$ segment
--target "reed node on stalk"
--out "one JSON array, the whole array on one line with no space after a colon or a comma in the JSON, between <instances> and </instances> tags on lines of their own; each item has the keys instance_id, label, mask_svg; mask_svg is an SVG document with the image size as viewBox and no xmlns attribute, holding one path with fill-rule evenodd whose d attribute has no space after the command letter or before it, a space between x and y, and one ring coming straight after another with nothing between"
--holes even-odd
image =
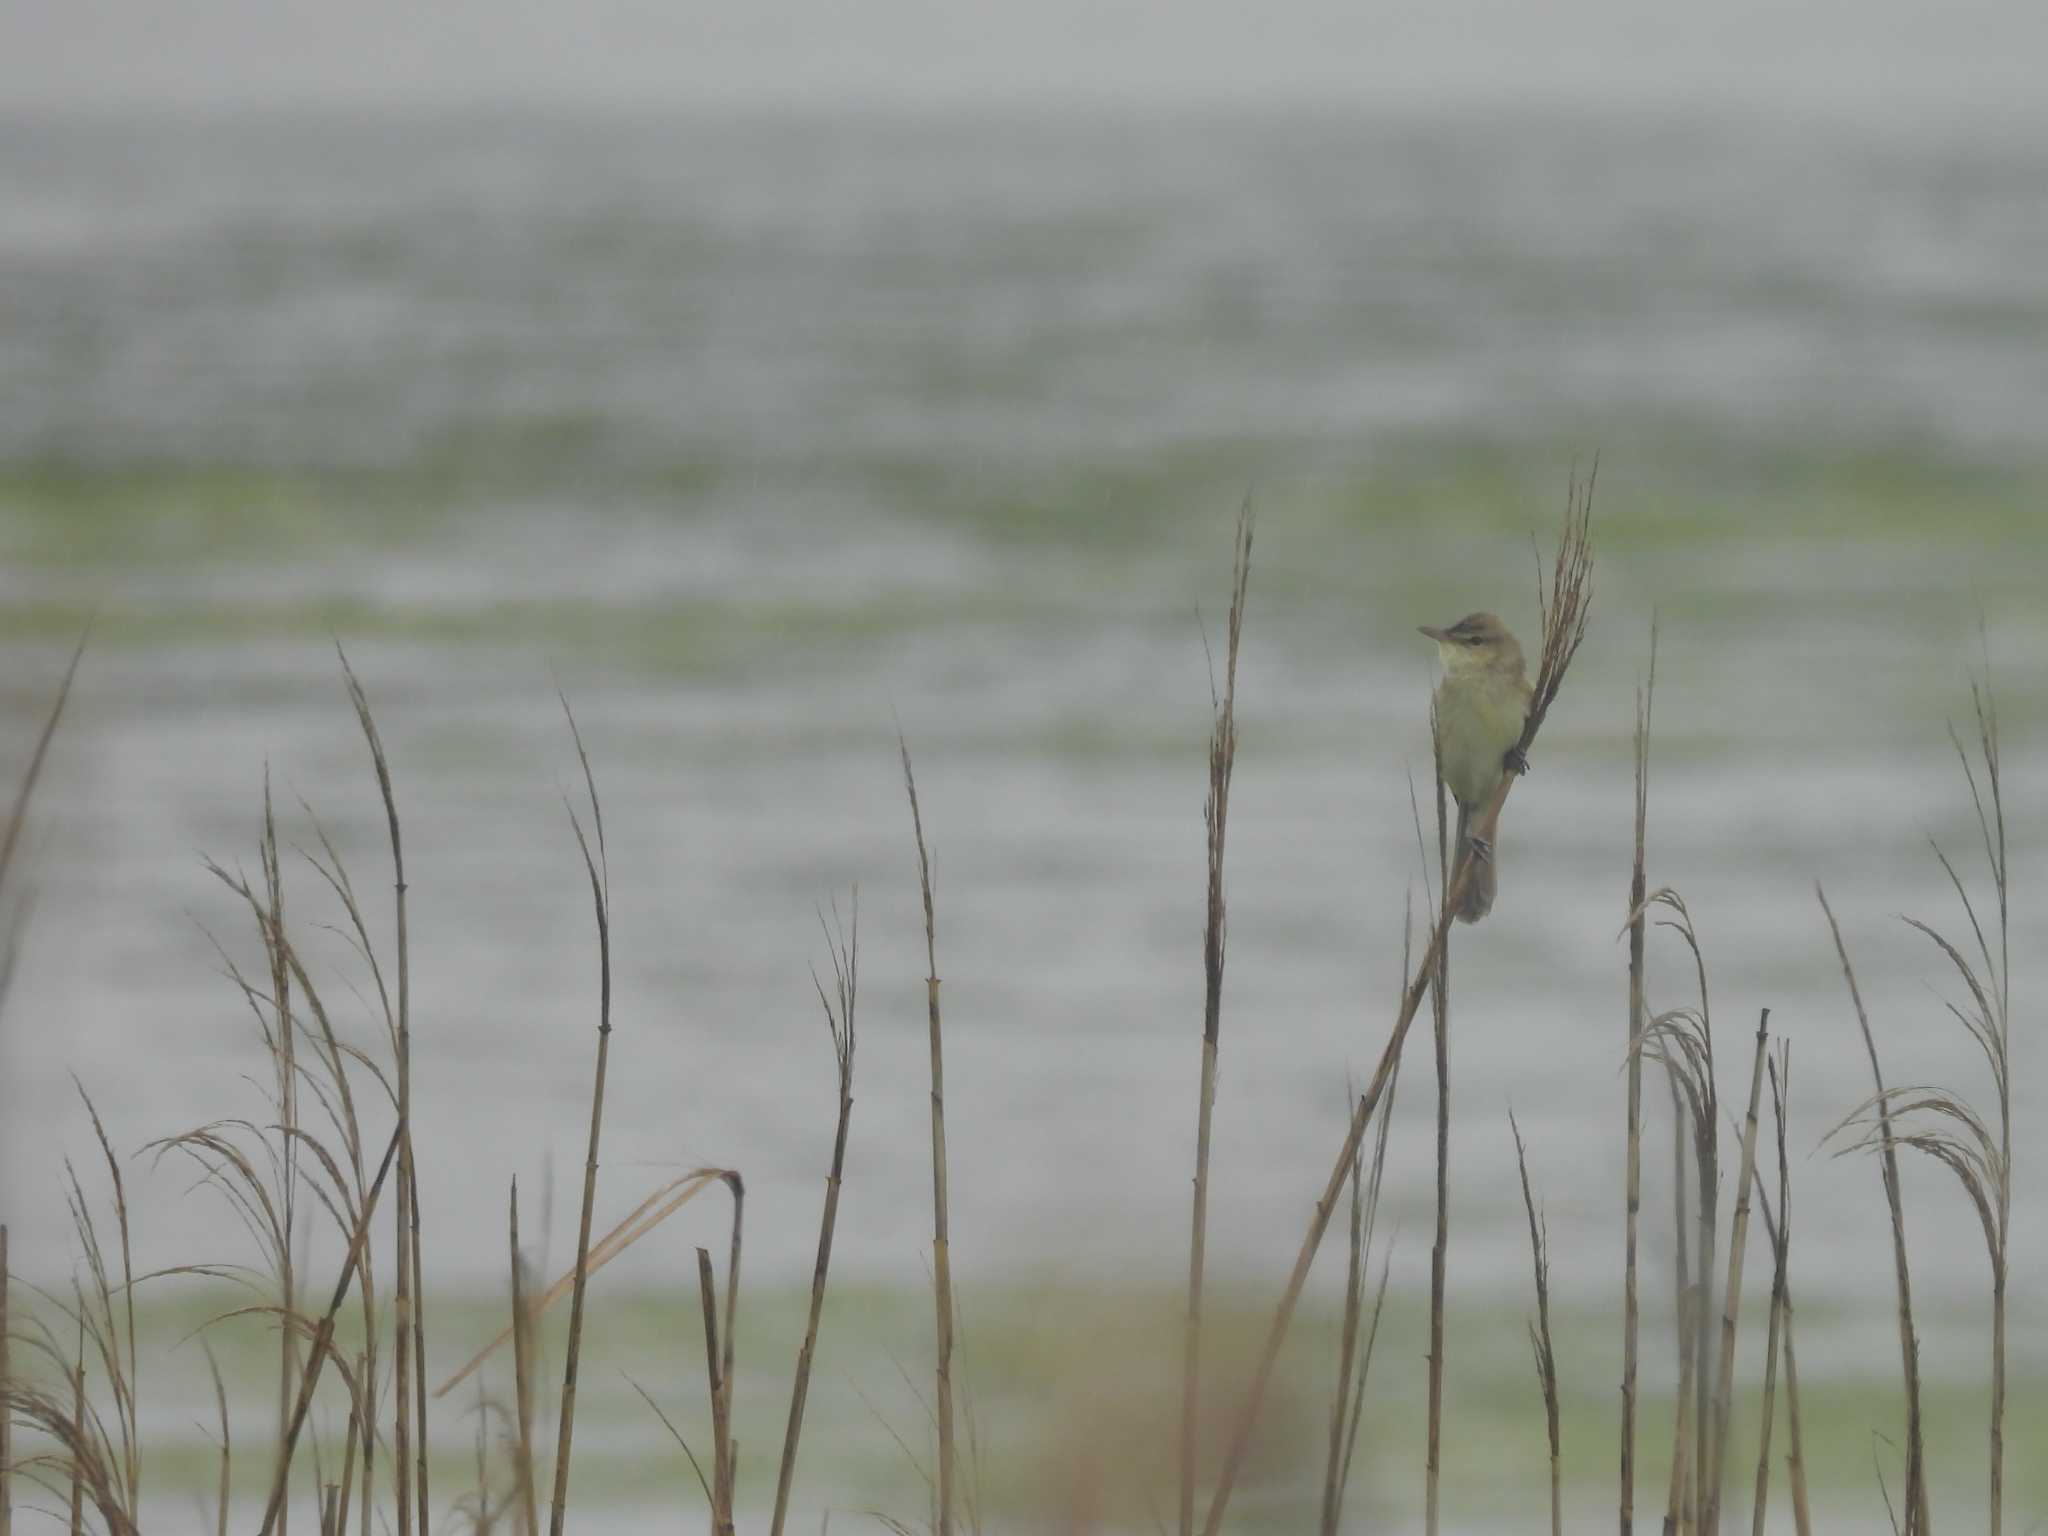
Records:
<instances>
[{"instance_id":1,"label":"reed node on stalk","mask_svg":"<svg viewBox=\"0 0 2048 1536\"><path fill-rule=\"evenodd\" d=\"M1184 1319L1178 1492L1180 1536L1192 1536L1197 1467L1202 1314L1206 1256L1209 1163L1220 1037L1221 1003L1227 933L1224 869L1229 800L1236 748L1235 690L1254 529L1252 505L1248 497L1240 508L1235 532L1231 595L1227 624L1225 677L1220 699L1216 691L1212 656L1210 672L1213 718L1208 754L1208 786L1204 809L1207 846L1206 908L1203 943L1204 1007L1186 1315Z\"/></svg>"}]
</instances>

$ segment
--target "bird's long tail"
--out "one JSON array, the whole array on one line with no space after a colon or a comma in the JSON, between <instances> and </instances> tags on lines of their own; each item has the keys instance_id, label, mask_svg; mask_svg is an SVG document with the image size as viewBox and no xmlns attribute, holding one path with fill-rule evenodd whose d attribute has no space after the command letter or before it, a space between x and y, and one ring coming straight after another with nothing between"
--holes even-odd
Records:
<instances>
[{"instance_id":1,"label":"bird's long tail","mask_svg":"<svg viewBox=\"0 0 2048 1536\"><path fill-rule=\"evenodd\" d=\"M1470 876L1456 914L1459 920L1469 924L1477 922L1489 913L1494 903L1497 887L1496 858L1473 857ZM1470 846L1470 811L1460 804L1458 817L1456 846L1452 868L1453 873L1465 859ZM1494 846L1497 859L1497 831Z\"/></svg>"}]
</instances>

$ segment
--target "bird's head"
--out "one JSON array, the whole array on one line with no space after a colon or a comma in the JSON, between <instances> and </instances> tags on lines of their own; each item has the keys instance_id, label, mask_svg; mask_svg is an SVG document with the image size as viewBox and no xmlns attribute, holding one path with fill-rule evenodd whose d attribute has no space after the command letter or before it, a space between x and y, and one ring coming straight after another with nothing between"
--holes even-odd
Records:
<instances>
[{"instance_id":1,"label":"bird's head","mask_svg":"<svg viewBox=\"0 0 2048 1536\"><path fill-rule=\"evenodd\" d=\"M1500 671L1518 675L1524 671L1524 658L1519 643L1499 618L1489 612L1474 612L1446 628L1418 626L1421 633L1437 642L1441 658L1448 672Z\"/></svg>"}]
</instances>

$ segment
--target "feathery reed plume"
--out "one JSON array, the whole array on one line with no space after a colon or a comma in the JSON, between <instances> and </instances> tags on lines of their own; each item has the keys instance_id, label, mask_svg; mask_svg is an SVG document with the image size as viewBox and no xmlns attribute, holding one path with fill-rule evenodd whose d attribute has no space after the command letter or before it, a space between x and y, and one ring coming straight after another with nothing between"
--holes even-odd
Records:
<instances>
[{"instance_id":1,"label":"feathery reed plume","mask_svg":"<svg viewBox=\"0 0 2048 1536\"><path fill-rule=\"evenodd\" d=\"M561 700L581 766L594 829L595 850L572 803L568 807L571 824L583 859L591 890L598 938L600 983L598 1036L592 1095L591 1118L582 1193L561 1403L549 1536L562 1536L565 1524L584 1311L591 1247L591 1232L598 1171L611 1017L611 966L608 861L601 807L589 760L565 694Z\"/></svg>"},{"instance_id":2,"label":"feathery reed plume","mask_svg":"<svg viewBox=\"0 0 2048 1536\"><path fill-rule=\"evenodd\" d=\"M520 1245L517 1178L512 1179L509 1206L510 1280L514 1336L515 1408L516 1441L513 1450L515 1493L522 1531L525 1536L538 1536L538 1506L534 1481L533 1418L534 1413L532 1359L534 1340L533 1316L525 1296L525 1265Z\"/></svg>"},{"instance_id":3,"label":"feathery reed plume","mask_svg":"<svg viewBox=\"0 0 2048 1536\"><path fill-rule=\"evenodd\" d=\"M1815 892L1828 923L1873 1074L1875 1093L1867 1103L1875 1109L1880 1136L1880 1170L1892 1231L1899 1335L1906 1405L1905 1536L1925 1536L1928 1520L1928 1498L1925 1484L1918 1341L1913 1316L1911 1281L1893 1124L1892 1101L1885 1088L1879 1058L1858 983L1839 926L1820 883L1816 881Z\"/></svg>"},{"instance_id":4,"label":"feathery reed plume","mask_svg":"<svg viewBox=\"0 0 2048 1536\"><path fill-rule=\"evenodd\" d=\"M1448 1207L1450 967L1451 929L1446 928L1437 953L1436 973L1430 990L1436 1082L1435 1225L1431 1262L1425 1481L1425 1530L1428 1536L1436 1536L1439 1519L1444 1353L1445 1290L1448 1244ZM1433 700L1430 714L1437 844L1437 864L1447 896L1451 882L1450 846L1440 724Z\"/></svg>"},{"instance_id":5,"label":"feathery reed plume","mask_svg":"<svg viewBox=\"0 0 2048 1536\"><path fill-rule=\"evenodd\" d=\"M1736 1200L1731 1220L1726 1280L1723 1289L1722 1321L1711 1444L1711 1460L1701 1465L1705 1484L1702 1533L1719 1531L1722 1487L1724 1481L1744 1259L1759 1120L1759 1106L1768 1052L1768 1007L1760 1012L1753 1059L1752 1081L1742 1133Z\"/></svg>"},{"instance_id":6,"label":"feathery reed plume","mask_svg":"<svg viewBox=\"0 0 2048 1536\"><path fill-rule=\"evenodd\" d=\"M1699 1526L1711 1462L1709 1320L1713 1314L1713 1270L1717 1238L1719 1172L1718 1099L1708 982L1703 955L1688 907L1677 891L1665 886L1646 899L1645 907L1662 906L1676 914L1655 924L1679 935L1693 957L1699 1006L1660 1013L1647 1024L1633 1049L1664 1061L1681 1093L1692 1134L1697 1190L1694 1297L1682 1314L1689 1320L1680 1333L1691 1349L1692 1430L1695 1440L1685 1464L1691 1488L1684 1507L1693 1527Z\"/></svg>"},{"instance_id":7,"label":"feathery reed plume","mask_svg":"<svg viewBox=\"0 0 2048 1536\"><path fill-rule=\"evenodd\" d=\"M1561 1439L1558 1382L1550 1325L1547 1221L1539 1217L1530 1186L1525 1147L1511 1108L1509 1116L1517 1153L1521 1189L1529 1226L1538 1319L1529 1327L1534 1362L1545 1407L1550 1464L1550 1507L1552 1536L1561 1536Z\"/></svg>"},{"instance_id":8,"label":"feathery reed plume","mask_svg":"<svg viewBox=\"0 0 2048 1536\"><path fill-rule=\"evenodd\" d=\"M709 1250L698 1246L696 1250L701 1308L705 1338L705 1355L714 1434L713 1467L711 1495L713 1536L732 1536L733 1526L729 1472L731 1461L728 1384L722 1378L716 1286Z\"/></svg>"},{"instance_id":9,"label":"feathery reed plume","mask_svg":"<svg viewBox=\"0 0 2048 1536\"><path fill-rule=\"evenodd\" d=\"M1235 689L1254 528L1252 505L1248 497L1240 508L1235 530L1231 598L1227 623L1225 680L1221 698L1216 698L1212 658L1211 679L1213 722L1208 752L1208 789L1204 807L1207 847L1206 912L1203 943L1204 973L1203 1039L1192 1204L1188 1291L1183 1333L1182 1394L1179 1446L1179 1536L1192 1536L1197 1475L1197 1424L1199 1411L1201 1322L1205 1274L1208 1178L1220 1033L1221 999L1227 939L1224 867L1229 798L1236 746Z\"/></svg>"},{"instance_id":10,"label":"feathery reed plume","mask_svg":"<svg viewBox=\"0 0 2048 1536\"><path fill-rule=\"evenodd\" d=\"M899 731L899 747L916 842L927 952L926 985L930 1058L932 1149L934 1207L933 1274L936 1333L935 1389L938 1450L935 1525L939 1536L951 1536L955 1477L955 1430L952 1383L954 1332L954 1299L951 1279L943 1082L942 1024L935 954L935 922L932 874L907 742Z\"/></svg>"},{"instance_id":11,"label":"feathery reed plume","mask_svg":"<svg viewBox=\"0 0 2048 1536\"><path fill-rule=\"evenodd\" d=\"M1764 1536L1770 1479L1770 1461L1774 1428L1777 1370L1788 1301L1789 1174L1785 1148L1785 1097L1789 1087L1789 1041L1767 1062L1776 1141L1780 1217L1774 1221L1759 1167L1752 1170L1773 1256L1773 1279L1768 1319L1764 1379L1761 1400L1758 1460L1753 1498L1752 1536Z\"/></svg>"},{"instance_id":12,"label":"feathery reed plume","mask_svg":"<svg viewBox=\"0 0 2048 1536\"><path fill-rule=\"evenodd\" d=\"M1640 1057L1631 1051L1627 1066L1623 1374L1621 1392L1619 1524L1621 1536L1633 1536L1639 1331L1638 1266L1638 1234L1641 1199L1641 1166L1642 1090ZM1650 631L1649 669L1646 684L1637 690L1634 735L1634 847L1629 890L1629 975L1627 997L1627 1030L1630 1043L1642 1030L1646 1017L1646 844L1650 737L1659 627L1653 614Z\"/></svg>"},{"instance_id":13,"label":"feathery reed plume","mask_svg":"<svg viewBox=\"0 0 2048 1536\"><path fill-rule=\"evenodd\" d=\"M1360 1098L1261 1347L1251 1386L1235 1417L1222 1471L1203 1523L1204 1536L1217 1536L1281 1347L1319 1244L1339 1200L1356 1149L1385 1093L1423 995L1431 983L1447 929L1473 874L1470 855L1459 860L1429 940L1404 993L1400 1008L1368 1088ZM1545 592L1539 571L1539 596L1542 602L1542 648L1529 713L1513 753L1515 761L1525 761L1584 637L1592 593L1593 551L1589 524L1594 481L1572 481L1552 581ZM1504 773L1479 825L1496 820L1517 776Z\"/></svg>"},{"instance_id":14,"label":"feathery reed plume","mask_svg":"<svg viewBox=\"0 0 2048 1536\"><path fill-rule=\"evenodd\" d=\"M2009 988L2009 890L1997 715L1989 689L1972 679L1972 695L1985 783L1981 788L1968 750L1951 725L1949 734L1970 789L1996 906L1995 935L1989 935L1967 886L1938 842L1931 846L1957 896L1974 938L1976 959L1924 921L1909 917L1903 921L1934 943L1968 992L1968 1005L1944 1004L1985 1058L1996 1098L1996 1129L1960 1094L1942 1087L1914 1086L1883 1089L1844 1119L1831 1135L1856 1127L1861 1137L1843 1150L1880 1151L1889 1160L1900 1145L1929 1156L1953 1172L1980 1219L1990 1268L1991 1316L1989 1443L1989 1531L1998 1536L2002 1527L2007 1269L2011 1198L2011 1098Z\"/></svg>"},{"instance_id":15,"label":"feathery reed plume","mask_svg":"<svg viewBox=\"0 0 2048 1536\"><path fill-rule=\"evenodd\" d=\"M819 1330L834 1237L850 1123L855 1052L859 930L859 898L857 885L852 896L852 929L850 937L837 927L836 906L833 926L826 927L823 913L819 913L835 978L833 993L828 994L814 971L813 980L823 1010L837 1070L838 1114L831 1162L827 1178L804 1338L797 1357L780 1466L770 1536L783 1536Z\"/></svg>"},{"instance_id":16,"label":"feathery reed plume","mask_svg":"<svg viewBox=\"0 0 2048 1536\"><path fill-rule=\"evenodd\" d=\"M409 935L402 837L391 772L364 688L338 641L336 647L345 685L369 749L385 812L393 865L396 983L396 1012L392 1024L400 1145L399 1176L394 1216L396 1253L394 1369L395 1397L394 1473L400 1536L412 1531L415 1512L410 1493L416 1479L418 1530L427 1536L429 1511L422 1302L419 1292L417 1174L412 1141L409 986Z\"/></svg>"}]
</instances>

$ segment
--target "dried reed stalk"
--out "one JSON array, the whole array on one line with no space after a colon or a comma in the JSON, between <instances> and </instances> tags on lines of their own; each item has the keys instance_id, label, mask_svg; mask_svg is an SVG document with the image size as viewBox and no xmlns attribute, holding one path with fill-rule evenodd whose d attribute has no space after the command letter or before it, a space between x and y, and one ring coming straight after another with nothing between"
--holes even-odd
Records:
<instances>
[{"instance_id":1,"label":"dried reed stalk","mask_svg":"<svg viewBox=\"0 0 2048 1536\"><path fill-rule=\"evenodd\" d=\"M72 1378L73 1396L71 1420L83 1430L86 1420L86 1335L85 1310L82 1301L78 1310L79 1321L76 1363ZM71 1456L70 1477L69 1528L71 1536L83 1536L84 1526L83 1516L85 1478L80 1459L75 1453Z\"/></svg>"},{"instance_id":2,"label":"dried reed stalk","mask_svg":"<svg viewBox=\"0 0 2048 1536\"><path fill-rule=\"evenodd\" d=\"M301 1373L297 1398L287 1430L259 1536L271 1536L285 1499L290 1458L324 1365L330 1355L335 1317L345 1297L352 1278L361 1266L364 1243L383 1186L402 1141L403 1125L394 1131L355 1224L332 1298L316 1329L306 1369Z\"/></svg>"},{"instance_id":3,"label":"dried reed stalk","mask_svg":"<svg viewBox=\"0 0 2048 1536\"><path fill-rule=\"evenodd\" d=\"M1519 1176L1529 1227L1538 1318L1529 1331L1534 1360L1545 1409L1550 1465L1550 1507L1552 1536L1562 1536L1561 1474L1561 1437L1558 1380L1550 1326L1547 1221L1540 1218L1532 1196L1523 1141L1511 1109L1509 1116L1517 1153Z\"/></svg>"},{"instance_id":4,"label":"dried reed stalk","mask_svg":"<svg viewBox=\"0 0 2048 1536\"><path fill-rule=\"evenodd\" d=\"M395 1386L394 1471L399 1536L407 1536L414 1528L413 1482L420 1480L418 1513L420 1536L426 1536L425 1427L413 1378L424 1371L418 1318L417 1267L412 1254L417 1235L416 1184L411 1127L409 975L407 896L401 831L390 769L365 691L338 642L336 647L347 690L369 749L385 812L392 853L396 943L396 1012L392 1027L400 1149L394 1227L396 1267L395 1290L394 1382ZM413 1449L416 1428L420 1443L416 1464Z\"/></svg>"},{"instance_id":5,"label":"dried reed stalk","mask_svg":"<svg viewBox=\"0 0 2048 1536\"><path fill-rule=\"evenodd\" d=\"M1859 1124L1865 1135L1850 1150L1880 1150L1889 1158L1900 1145L1929 1156L1953 1173L1979 1216L1985 1240L1991 1280L1991 1373L1989 1427L1989 1530L1996 1536L2002 1528L2006 1305L2011 1189L2011 1080L2009 988L2009 889L1998 724L1988 684L1972 680L1972 697L1986 782L1981 787L1968 750L1951 724L1949 735L1970 789L1995 900L1996 955L1975 901L1952 861L1936 842L1932 848L1957 896L1975 941L1976 960L1926 922L1906 917L1907 924L1937 946L1969 993L1968 1005L1946 1005L1986 1060L1996 1099L1996 1129L1958 1092L1940 1087L1882 1089L1836 1128L1836 1133Z\"/></svg>"},{"instance_id":6,"label":"dried reed stalk","mask_svg":"<svg viewBox=\"0 0 2048 1536\"><path fill-rule=\"evenodd\" d=\"M0 890L5 888L27 819L27 812L47 758L48 750L64 711L89 637L89 630L77 642L60 682L56 696L40 730L28 764L19 782L4 825L0 830Z\"/></svg>"},{"instance_id":7,"label":"dried reed stalk","mask_svg":"<svg viewBox=\"0 0 2048 1536\"><path fill-rule=\"evenodd\" d=\"M1878 1054L1856 977L1837 922L1820 883L1816 882L1816 895L1828 923L1873 1073L1875 1104L1881 1136L1881 1176L1892 1229L1898 1324L1906 1405L1906 1467L1904 1536L1926 1536L1929 1512L1925 1483L1918 1344L1913 1317L1911 1282L1890 1097L1886 1095Z\"/></svg>"},{"instance_id":8,"label":"dried reed stalk","mask_svg":"<svg viewBox=\"0 0 2048 1536\"><path fill-rule=\"evenodd\" d=\"M561 1403L549 1535L562 1536L565 1525L586 1290L589 1273L592 1222L597 1183L609 1041L612 985L608 864L601 807L588 757L565 695L561 700L579 759L590 804L597 852L572 804L569 808L570 821L585 865L592 895L599 947L599 1019L590 1126L584 1174Z\"/></svg>"},{"instance_id":9,"label":"dried reed stalk","mask_svg":"<svg viewBox=\"0 0 2048 1536\"><path fill-rule=\"evenodd\" d=\"M1235 1417L1222 1470L1203 1524L1204 1536L1217 1536L1277 1358L1320 1242L1341 1195L1355 1152L1388 1086L1425 991L1429 988L1451 918L1473 875L1470 856L1458 860L1429 941L1404 992L1400 1008L1368 1088L1360 1098L1261 1347L1252 1383ZM1585 634L1594 559L1589 524L1594 481L1572 482L1551 588L1542 592L1542 651L1529 714L1514 752L1525 761ZM1497 818L1517 776L1505 773L1478 825L1489 825Z\"/></svg>"},{"instance_id":10,"label":"dried reed stalk","mask_svg":"<svg viewBox=\"0 0 2048 1536\"><path fill-rule=\"evenodd\" d=\"M714 1536L732 1536L733 1524L729 1470L731 1462L728 1385L721 1377L721 1358L715 1279L708 1249L696 1248L702 1317L705 1335L705 1356L714 1431L712 1491L712 1523Z\"/></svg>"},{"instance_id":11,"label":"dried reed stalk","mask_svg":"<svg viewBox=\"0 0 2048 1536\"><path fill-rule=\"evenodd\" d=\"M1691 1427L1694 1408L1692 1385L1696 1361L1693 1339L1697 1330L1695 1290L1688 1286L1681 1291L1677 1329L1680 1352L1669 1485L1662 1529L1664 1536L1673 1536L1691 1528Z\"/></svg>"},{"instance_id":12,"label":"dried reed stalk","mask_svg":"<svg viewBox=\"0 0 2048 1536\"><path fill-rule=\"evenodd\" d=\"M221 1434L219 1465L216 1495L216 1536L227 1536L229 1514L232 1458L229 1414L224 1384L210 1346L203 1344L213 1386Z\"/></svg>"},{"instance_id":13,"label":"dried reed stalk","mask_svg":"<svg viewBox=\"0 0 2048 1536\"><path fill-rule=\"evenodd\" d=\"M1350 1174L1351 1204L1346 1287L1340 1343L1339 1375L1333 1403L1319 1536L1336 1536L1363 1415L1364 1396L1391 1266L1385 1258L1368 1320L1364 1309L1366 1270L1376 1227L1393 1098L1398 1088L1398 1071L1389 1089L1388 1113L1379 1116L1369 1174L1360 1147L1354 1154ZM1407 971L1412 930L1404 923L1403 978ZM1363 1343L1359 1342L1361 1323L1364 1327Z\"/></svg>"},{"instance_id":14,"label":"dried reed stalk","mask_svg":"<svg viewBox=\"0 0 2048 1536\"><path fill-rule=\"evenodd\" d=\"M12 1424L9 1296L11 1279L8 1228L0 1223L0 1536L12 1536Z\"/></svg>"},{"instance_id":15,"label":"dried reed stalk","mask_svg":"<svg viewBox=\"0 0 2048 1536\"><path fill-rule=\"evenodd\" d=\"M533 1421L534 1414L532 1361L534 1325L525 1294L524 1261L520 1244L516 1177L512 1180L509 1204L510 1277L513 1324L516 1440L513 1452L515 1491L523 1536L538 1536L538 1505L534 1480Z\"/></svg>"},{"instance_id":16,"label":"dried reed stalk","mask_svg":"<svg viewBox=\"0 0 2048 1536\"><path fill-rule=\"evenodd\" d=\"M730 1521L736 1483L737 1440L729 1434L733 1416L732 1396L736 1377L735 1352L737 1298L740 1282L745 1184L736 1170L724 1170L721 1175L732 1197L732 1214L719 1382L724 1398L722 1411L728 1427L728 1436L719 1462L724 1489L723 1506Z\"/></svg>"},{"instance_id":17,"label":"dried reed stalk","mask_svg":"<svg viewBox=\"0 0 2048 1536\"><path fill-rule=\"evenodd\" d=\"M1642 1082L1640 1057L1631 1051L1627 1067L1623 1379L1621 1389L1619 1524L1621 1536L1633 1536L1634 1507L1639 1330L1638 1241L1641 1187ZM1634 847L1629 890L1629 975L1627 997L1627 1038L1632 1044L1646 1022L1646 846L1650 735L1659 627L1652 616L1648 683L1637 691L1634 737Z\"/></svg>"},{"instance_id":18,"label":"dried reed stalk","mask_svg":"<svg viewBox=\"0 0 2048 1536\"><path fill-rule=\"evenodd\" d=\"M1788 1447L1787 1456L1787 1477L1793 1503L1796 1536L1811 1536L1812 1529L1804 1460L1802 1418L1799 1405L1798 1378L1794 1340L1794 1306L1789 1286L1783 1303L1783 1344Z\"/></svg>"},{"instance_id":19,"label":"dried reed stalk","mask_svg":"<svg viewBox=\"0 0 2048 1536\"><path fill-rule=\"evenodd\" d=\"M283 1240L278 1247L279 1306L288 1318L298 1310L292 1239L297 1227L296 1204L299 1177L297 1095L299 1073L290 997L291 973L285 940L284 896L269 772L266 763L263 788L263 826L258 848L265 896L257 911L271 972L271 1004L275 1021L271 1054L276 1076L276 1095L281 1143L279 1204ZM294 1394L299 1365L297 1331L288 1326L279 1329L279 1366L277 1408L280 1452ZM289 1529L289 1502L279 1513L278 1529L281 1536Z\"/></svg>"},{"instance_id":20,"label":"dried reed stalk","mask_svg":"<svg viewBox=\"0 0 2048 1536\"><path fill-rule=\"evenodd\" d=\"M1761 1169L1754 1170L1767 1233L1773 1251L1773 1277L1767 1329L1764 1381L1761 1398L1758 1461L1752 1503L1752 1536L1764 1536L1770 1480L1770 1466L1775 1412L1777 1371L1787 1297L1788 1272L1789 1171L1786 1154L1785 1094L1789 1084L1789 1043L1767 1062L1776 1139L1780 1220L1773 1221L1769 1202L1761 1188Z\"/></svg>"},{"instance_id":21,"label":"dried reed stalk","mask_svg":"<svg viewBox=\"0 0 2048 1536\"><path fill-rule=\"evenodd\" d=\"M1768 1055L1768 1007L1760 1012L1753 1059L1752 1081L1742 1135L1736 1201L1731 1221L1726 1280L1723 1289L1722 1319L1710 1461L1702 1467L1706 1483L1701 1531L1718 1534L1731 1412L1735 1349L1738 1330L1742 1281L1762 1087Z\"/></svg>"},{"instance_id":22,"label":"dried reed stalk","mask_svg":"<svg viewBox=\"0 0 2048 1536\"><path fill-rule=\"evenodd\" d=\"M1430 1536L1438 1532L1444 1359L1444 1330L1448 1237L1448 1158L1450 1111L1449 1061L1451 928L1446 927L1437 954L1436 973L1430 991L1436 1080L1435 1225L1431 1256L1431 1269L1425 1481L1425 1532ZM1450 879L1447 802L1439 722L1432 702L1431 729L1438 866L1448 898Z\"/></svg>"},{"instance_id":23,"label":"dried reed stalk","mask_svg":"<svg viewBox=\"0 0 2048 1536\"><path fill-rule=\"evenodd\" d=\"M852 937L824 930L835 977L834 993L829 996L814 972L813 979L826 1020L838 1074L838 1113L832 1156L827 1179L804 1338L797 1357L781 1459L770 1536L783 1536L824 1301L842 1183L851 1112L856 1031L858 944L858 886L852 894Z\"/></svg>"},{"instance_id":24,"label":"dried reed stalk","mask_svg":"<svg viewBox=\"0 0 2048 1536\"><path fill-rule=\"evenodd\" d=\"M1220 1033L1221 1000L1226 944L1224 865L1229 798L1236 746L1235 688L1254 527L1250 499L1241 504L1235 532L1231 597L1227 625L1225 681L1220 701L1214 697L1213 669L1211 675L1213 722L1208 754L1208 790L1204 810L1207 844L1206 912L1203 943L1204 981L1203 1039L1193 1191L1187 1305L1183 1330L1182 1393L1179 1447L1179 1530L1182 1536L1192 1536L1197 1475L1197 1435L1199 1410L1201 1322L1205 1276L1208 1179Z\"/></svg>"},{"instance_id":25,"label":"dried reed stalk","mask_svg":"<svg viewBox=\"0 0 2048 1536\"><path fill-rule=\"evenodd\" d=\"M933 881L907 742L899 735L899 747L912 816L918 861L928 961L926 983L930 1060L934 1220L933 1265L936 1334L935 1411L938 1454L935 1525L939 1536L951 1536L955 1485L955 1423L952 1382L954 1315L949 1242L949 1212L944 1112L942 1030L939 982L936 968Z\"/></svg>"}]
</instances>

